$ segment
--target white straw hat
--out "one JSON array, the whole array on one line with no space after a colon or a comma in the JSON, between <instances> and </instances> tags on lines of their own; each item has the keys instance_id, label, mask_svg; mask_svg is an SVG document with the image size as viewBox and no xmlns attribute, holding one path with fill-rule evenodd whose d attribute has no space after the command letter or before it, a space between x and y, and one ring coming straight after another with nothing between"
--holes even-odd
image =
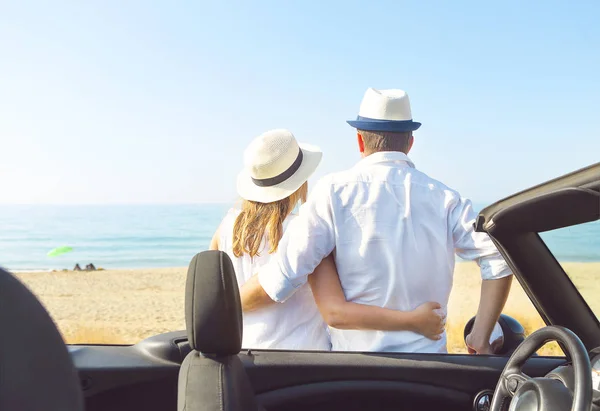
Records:
<instances>
[{"instance_id":1,"label":"white straw hat","mask_svg":"<svg viewBox=\"0 0 600 411\"><path fill-rule=\"evenodd\" d=\"M283 129L277 129L266 132L253 140L244 153L244 168L238 176L237 183L238 194L244 199L263 203L274 202L288 197L300 188L316 170L322 158L322 151L317 147L298 143L290 131Z\"/></svg>"}]
</instances>

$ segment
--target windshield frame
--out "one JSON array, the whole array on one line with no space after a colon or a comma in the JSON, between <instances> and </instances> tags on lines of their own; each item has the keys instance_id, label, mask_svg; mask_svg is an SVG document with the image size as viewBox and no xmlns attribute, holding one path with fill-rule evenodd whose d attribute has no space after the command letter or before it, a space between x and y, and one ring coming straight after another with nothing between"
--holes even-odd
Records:
<instances>
[{"instance_id":1,"label":"windshield frame","mask_svg":"<svg viewBox=\"0 0 600 411\"><path fill-rule=\"evenodd\" d=\"M536 308L546 323L567 327L577 334L588 349L600 346L600 322L561 265L538 233L565 227L577 225L600 219L600 162L596 164L536 186L499 201L482 210L475 225L477 231L486 232L492 239Z\"/></svg>"}]
</instances>

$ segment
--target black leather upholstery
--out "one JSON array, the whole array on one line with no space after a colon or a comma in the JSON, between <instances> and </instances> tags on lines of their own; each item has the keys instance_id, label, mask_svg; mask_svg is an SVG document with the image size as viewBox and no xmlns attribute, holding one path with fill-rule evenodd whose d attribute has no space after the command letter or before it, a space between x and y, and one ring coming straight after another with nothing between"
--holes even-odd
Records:
<instances>
[{"instance_id":1,"label":"black leather upholstery","mask_svg":"<svg viewBox=\"0 0 600 411\"><path fill-rule=\"evenodd\" d=\"M197 254L192 260L188 269L185 300L185 310L187 334L191 348L205 354L230 355L238 354L241 350L242 334L242 315L240 299L234 268L230 259L226 253L219 251L208 251Z\"/></svg>"},{"instance_id":2,"label":"black leather upholstery","mask_svg":"<svg viewBox=\"0 0 600 411\"><path fill-rule=\"evenodd\" d=\"M220 251L206 251L195 255L189 266L186 287L185 309L187 332L192 351L185 358L180 369L178 393L178 411L254 411L259 410L253 390L243 365L238 356L241 349L242 333L242 313L239 292L233 266L227 254Z\"/></svg>"},{"instance_id":3,"label":"black leather upholstery","mask_svg":"<svg viewBox=\"0 0 600 411\"><path fill-rule=\"evenodd\" d=\"M9 273L0 268L0 410L37 411L83 411L83 398L77 373L61 336L46 310L31 292L20 282Z\"/></svg>"}]
</instances>

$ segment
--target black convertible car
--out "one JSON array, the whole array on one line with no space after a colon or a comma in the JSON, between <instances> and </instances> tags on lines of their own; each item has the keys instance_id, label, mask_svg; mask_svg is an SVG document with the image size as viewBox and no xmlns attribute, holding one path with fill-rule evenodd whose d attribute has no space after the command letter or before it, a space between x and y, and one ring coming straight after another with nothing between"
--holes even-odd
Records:
<instances>
[{"instance_id":1,"label":"black convertible car","mask_svg":"<svg viewBox=\"0 0 600 411\"><path fill-rule=\"evenodd\" d=\"M80 410L96 411L253 410L410 410L565 410L586 411L600 408L600 387L593 383L594 369L600 369L600 327L597 318L538 233L600 220L600 163L591 166L529 189L497 202L483 210L476 221L476 229L490 234L526 292L548 326L524 338L523 327L505 315L500 321L504 335L503 355L495 356L381 353L294 352L241 350L241 316L238 291L231 264L226 255L216 251L200 253L190 263L186 291L186 331L158 335L133 346L66 346L39 302L10 274L0 271L0 410ZM539 347L551 340L558 341L566 357L546 357L534 355Z\"/></svg>"}]
</instances>

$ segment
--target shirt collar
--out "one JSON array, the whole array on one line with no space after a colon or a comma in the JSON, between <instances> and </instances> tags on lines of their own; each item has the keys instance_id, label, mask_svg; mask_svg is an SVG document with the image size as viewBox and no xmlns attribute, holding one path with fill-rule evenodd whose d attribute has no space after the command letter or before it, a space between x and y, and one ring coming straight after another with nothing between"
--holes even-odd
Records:
<instances>
[{"instance_id":1,"label":"shirt collar","mask_svg":"<svg viewBox=\"0 0 600 411\"><path fill-rule=\"evenodd\" d=\"M407 164L410 168L415 168L415 165L405 153L392 151L388 151L384 152L377 152L367 156L359 161L358 166L378 164L389 162L403 162Z\"/></svg>"}]
</instances>

